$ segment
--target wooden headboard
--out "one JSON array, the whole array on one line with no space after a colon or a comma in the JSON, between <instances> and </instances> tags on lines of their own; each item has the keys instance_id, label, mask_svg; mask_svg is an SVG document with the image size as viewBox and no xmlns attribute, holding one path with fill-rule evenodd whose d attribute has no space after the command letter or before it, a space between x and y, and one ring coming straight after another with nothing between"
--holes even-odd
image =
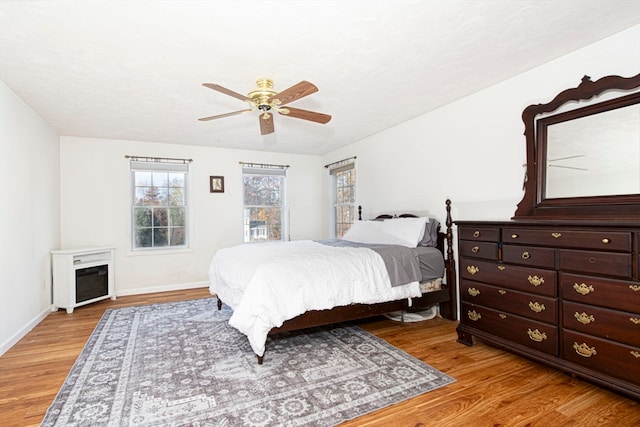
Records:
<instances>
[{"instance_id":1,"label":"wooden headboard","mask_svg":"<svg viewBox=\"0 0 640 427\"><path fill-rule=\"evenodd\" d=\"M450 229L452 222L450 211L450 200L446 200L446 204L447 218L446 222L447 226L447 233L441 231L441 225L438 225L438 233L437 237L436 248L440 250L446 259L446 247L445 242L447 241L447 237L450 232L452 237L452 234ZM398 218L416 218L420 216L414 214L408 213L398 215L382 214L377 216L372 220L380 220ZM358 220L362 221L362 206L358 206ZM449 243L452 245L452 242Z\"/></svg>"}]
</instances>

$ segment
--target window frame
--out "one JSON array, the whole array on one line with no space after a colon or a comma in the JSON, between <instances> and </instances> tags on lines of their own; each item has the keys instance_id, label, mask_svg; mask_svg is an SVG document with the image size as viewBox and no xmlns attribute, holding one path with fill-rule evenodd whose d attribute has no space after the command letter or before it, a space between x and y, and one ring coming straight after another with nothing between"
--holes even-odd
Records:
<instances>
[{"instance_id":1,"label":"window frame","mask_svg":"<svg viewBox=\"0 0 640 427\"><path fill-rule=\"evenodd\" d=\"M170 253L191 252L192 230L191 175L192 171L190 165L191 160L156 158L143 158L131 157L129 172L129 206L130 210L129 215L129 254L138 255L166 254ZM181 173L184 175L183 180L183 205L177 205L184 210L184 244L179 245L153 246L136 246L136 209L141 208L136 203L136 172L165 173ZM172 207L167 200L167 204L162 206L168 209ZM172 188L168 184L167 189ZM171 221L168 216L167 221ZM170 225L166 226L170 229Z\"/></svg>"},{"instance_id":2,"label":"window frame","mask_svg":"<svg viewBox=\"0 0 640 427\"><path fill-rule=\"evenodd\" d=\"M357 173L355 159L349 159L329 165L330 195L331 215L330 213L331 223L331 238L338 239L344 235L357 219ZM353 173L353 181L352 185L341 187L343 188L350 187L353 194L353 202L345 203L339 203L338 196L339 189L338 184L339 175L344 172L348 172ZM338 208L348 206L351 213L351 217L352 221L350 223L338 221ZM349 226L340 233L338 229L340 224L349 224Z\"/></svg>"},{"instance_id":3,"label":"window frame","mask_svg":"<svg viewBox=\"0 0 640 427\"><path fill-rule=\"evenodd\" d=\"M289 240L289 226L288 179L287 166L244 163L241 162L242 166L241 171L242 195L242 220L243 234L242 238L244 243L276 242ZM245 176L277 176L282 178L281 187L279 187L280 195L280 225L281 235L279 239L270 239L268 238L251 240L250 215L249 216L249 224L247 224L247 219L246 210L256 208L273 208L276 206L270 205L247 205L245 198ZM265 230L268 235L268 230Z\"/></svg>"}]
</instances>

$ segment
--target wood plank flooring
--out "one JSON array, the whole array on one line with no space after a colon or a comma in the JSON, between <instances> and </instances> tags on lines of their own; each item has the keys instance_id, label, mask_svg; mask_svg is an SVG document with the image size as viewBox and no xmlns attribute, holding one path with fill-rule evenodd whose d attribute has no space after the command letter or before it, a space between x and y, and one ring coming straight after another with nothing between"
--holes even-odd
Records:
<instances>
[{"instance_id":1,"label":"wood plank flooring","mask_svg":"<svg viewBox=\"0 0 640 427\"><path fill-rule=\"evenodd\" d=\"M456 342L455 322L437 318L426 322L403 324L380 318L361 323L363 328L458 380L453 384L347 422L342 426L405 426L409 427L444 426L545 426L640 426L640 403L552 369L480 343L468 347ZM136 305L210 297L206 288L191 290L122 297L115 301L107 300L78 308L70 316L63 310L51 314L18 343L0 358L0 425L4 427L38 426L95 326L106 309Z\"/></svg>"}]
</instances>

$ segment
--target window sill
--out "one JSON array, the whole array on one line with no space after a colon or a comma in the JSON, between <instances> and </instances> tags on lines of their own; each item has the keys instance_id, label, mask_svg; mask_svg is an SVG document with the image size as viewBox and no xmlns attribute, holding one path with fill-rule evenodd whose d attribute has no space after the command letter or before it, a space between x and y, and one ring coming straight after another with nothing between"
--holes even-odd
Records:
<instances>
[{"instance_id":1,"label":"window sill","mask_svg":"<svg viewBox=\"0 0 640 427\"><path fill-rule=\"evenodd\" d=\"M126 256L150 256L173 255L191 253L195 251L191 248L177 248L175 249L151 249L133 250L129 250Z\"/></svg>"}]
</instances>

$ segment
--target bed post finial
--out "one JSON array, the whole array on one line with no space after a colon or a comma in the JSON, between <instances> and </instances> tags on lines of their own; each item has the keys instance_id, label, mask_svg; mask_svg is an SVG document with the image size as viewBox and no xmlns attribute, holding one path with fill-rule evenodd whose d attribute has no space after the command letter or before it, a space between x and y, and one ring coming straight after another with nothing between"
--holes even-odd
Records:
<instances>
[{"instance_id":1,"label":"bed post finial","mask_svg":"<svg viewBox=\"0 0 640 427\"><path fill-rule=\"evenodd\" d=\"M358 220L362 221L362 207L360 204L358 207Z\"/></svg>"},{"instance_id":2,"label":"bed post finial","mask_svg":"<svg viewBox=\"0 0 640 427\"><path fill-rule=\"evenodd\" d=\"M453 233L452 229L453 221L451 215L451 200L446 198L446 230L447 254L445 262L446 268L446 284L450 291L450 310L447 314L443 313L447 318L456 319L457 317L457 274L455 260L453 250Z\"/></svg>"}]
</instances>

